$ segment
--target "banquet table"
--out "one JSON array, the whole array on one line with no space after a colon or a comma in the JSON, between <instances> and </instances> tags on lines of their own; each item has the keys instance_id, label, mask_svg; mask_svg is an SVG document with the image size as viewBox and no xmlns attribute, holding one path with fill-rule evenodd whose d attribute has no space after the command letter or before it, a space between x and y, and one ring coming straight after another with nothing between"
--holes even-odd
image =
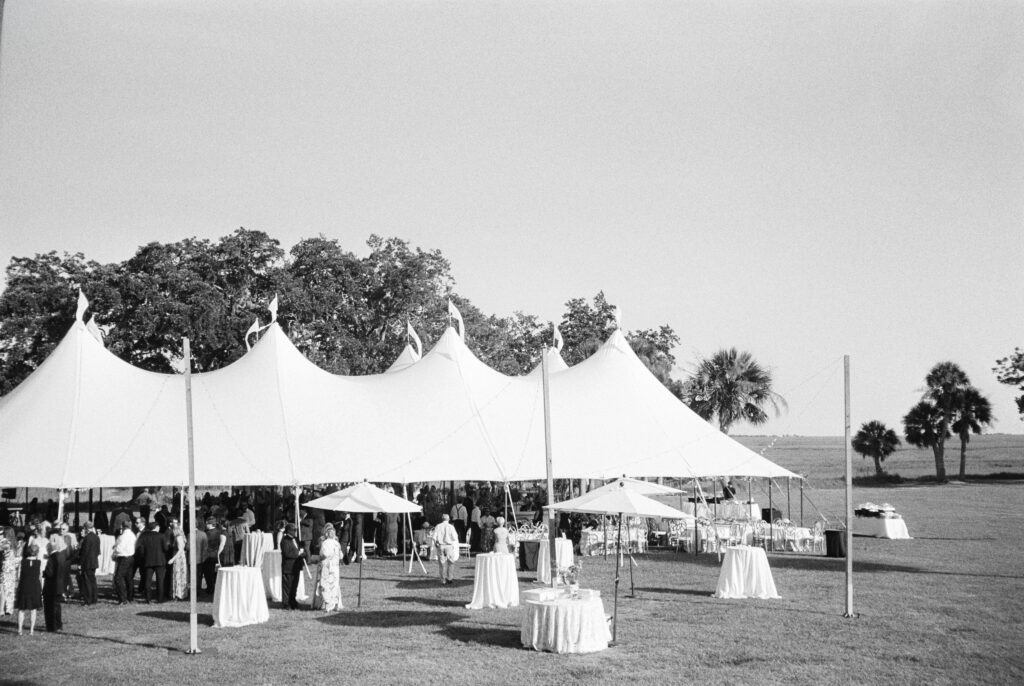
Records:
<instances>
[{"instance_id":1,"label":"banquet table","mask_svg":"<svg viewBox=\"0 0 1024 686\"><path fill-rule=\"evenodd\" d=\"M545 545L541 545L538 550L536 576L536 580L543 583L550 584L551 580L550 557L550 545L545 541ZM565 569L573 564L574 558L572 541L568 539L558 538L556 541L556 564L558 569Z\"/></svg>"},{"instance_id":2,"label":"banquet table","mask_svg":"<svg viewBox=\"0 0 1024 686\"><path fill-rule=\"evenodd\" d=\"M475 575L472 601L466 607L471 609L519 607L519 587L514 555L507 553L486 553L477 555L475 559Z\"/></svg>"},{"instance_id":3,"label":"banquet table","mask_svg":"<svg viewBox=\"0 0 1024 686\"><path fill-rule=\"evenodd\" d=\"M261 568L261 574L265 592L265 596L275 602L282 602L281 554L280 550L268 550L263 553Z\"/></svg>"},{"instance_id":4,"label":"banquet table","mask_svg":"<svg viewBox=\"0 0 1024 686\"><path fill-rule=\"evenodd\" d=\"M218 569L212 610L215 627L237 627L269 621L269 611L260 570L252 567L237 566Z\"/></svg>"},{"instance_id":5,"label":"banquet table","mask_svg":"<svg viewBox=\"0 0 1024 686\"><path fill-rule=\"evenodd\" d=\"M261 565L262 555L266 552L274 549L273 533L265 533L257 532L245 534L242 542L240 563L246 566L257 567Z\"/></svg>"},{"instance_id":6,"label":"banquet table","mask_svg":"<svg viewBox=\"0 0 1024 686\"><path fill-rule=\"evenodd\" d=\"M726 550L714 598L779 598L770 569L765 551L760 547L740 546L730 546Z\"/></svg>"},{"instance_id":7,"label":"banquet table","mask_svg":"<svg viewBox=\"0 0 1024 686\"><path fill-rule=\"evenodd\" d=\"M853 535L891 539L911 539L905 522L902 518L870 517L855 516L853 520Z\"/></svg>"},{"instance_id":8,"label":"banquet table","mask_svg":"<svg viewBox=\"0 0 1024 686\"><path fill-rule=\"evenodd\" d=\"M599 592L580 590L580 598L575 600L567 597L540 601L526 600L521 627L521 645L540 651L548 651L558 653L589 653L606 649L611 639L611 635Z\"/></svg>"},{"instance_id":9,"label":"banquet table","mask_svg":"<svg viewBox=\"0 0 1024 686\"><path fill-rule=\"evenodd\" d=\"M114 536L106 534L98 534L100 541L100 551L98 559L98 567L96 571L96 575L109 575L114 573L115 565L113 558L113 550L116 540Z\"/></svg>"}]
</instances>

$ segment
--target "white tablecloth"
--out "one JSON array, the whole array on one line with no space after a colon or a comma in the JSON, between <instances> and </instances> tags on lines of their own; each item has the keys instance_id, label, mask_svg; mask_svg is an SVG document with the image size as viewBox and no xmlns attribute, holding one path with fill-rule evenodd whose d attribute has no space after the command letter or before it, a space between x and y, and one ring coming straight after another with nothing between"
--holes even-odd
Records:
<instances>
[{"instance_id":1,"label":"white tablecloth","mask_svg":"<svg viewBox=\"0 0 1024 686\"><path fill-rule=\"evenodd\" d=\"M714 596L718 598L779 598L772 576L765 551L761 548L745 546L733 546L726 549L716 591Z\"/></svg>"},{"instance_id":2,"label":"white tablecloth","mask_svg":"<svg viewBox=\"0 0 1024 686\"><path fill-rule=\"evenodd\" d=\"M487 607L506 608L519 606L519 588L514 555L507 553L478 554L475 559L475 575L472 602L465 607L469 609L481 609Z\"/></svg>"},{"instance_id":3,"label":"white tablecloth","mask_svg":"<svg viewBox=\"0 0 1024 686\"><path fill-rule=\"evenodd\" d=\"M521 641L524 646L538 650L559 653L588 653L606 649L611 638L602 600L598 594L587 599L573 600L565 598L540 602L526 601L521 628Z\"/></svg>"},{"instance_id":4,"label":"white tablecloth","mask_svg":"<svg viewBox=\"0 0 1024 686\"><path fill-rule=\"evenodd\" d=\"M261 573L266 597L276 602L281 602L282 598L281 559L281 552L278 550L265 550L263 554L261 569Z\"/></svg>"},{"instance_id":5,"label":"white tablecloth","mask_svg":"<svg viewBox=\"0 0 1024 686\"><path fill-rule=\"evenodd\" d=\"M269 611L260 570L250 567L237 566L218 569L213 602L214 627L238 627L258 623L263 623L269 621Z\"/></svg>"},{"instance_id":6,"label":"white tablecloth","mask_svg":"<svg viewBox=\"0 0 1024 686\"><path fill-rule=\"evenodd\" d=\"M891 539L911 539L904 520L899 518L854 517L853 524L853 535L870 536Z\"/></svg>"},{"instance_id":7,"label":"white tablecloth","mask_svg":"<svg viewBox=\"0 0 1024 686\"><path fill-rule=\"evenodd\" d=\"M98 561L97 575L109 575L114 573L115 565L112 554L116 540L114 536L106 534L98 534L100 541L100 551Z\"/></svg>"},{"instance_id":8,"label":"white tablecloth","mask_svg":"<svg viewBox=\"0 0 1024 686\"><path fill-rule=\"evenodd\" d=\"M258 567L262 565L262 555L267 551L274 550L273 537L272 533L246 533L242 541L240 564L247 566Z\"/></svg>"},{"instance_id":9,"label":"white tablecloth","mask_svg":"<svg viewBox=\"0 0 1024 686\"><path fill-rule=\"evenodd\" d=\"M551 581L550 558L550 544L545 540L540 546L538 553L537 561L536 580L550 585ZM558 569L565 569L573 564L574 558L572 541L568 539L558 538L556 541L556 563Z\"/></svg>"}]
</instances>

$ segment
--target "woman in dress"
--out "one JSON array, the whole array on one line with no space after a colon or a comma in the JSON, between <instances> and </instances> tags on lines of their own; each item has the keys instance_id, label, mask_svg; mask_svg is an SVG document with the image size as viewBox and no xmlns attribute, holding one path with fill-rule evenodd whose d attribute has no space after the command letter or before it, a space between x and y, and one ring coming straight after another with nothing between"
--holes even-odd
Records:
<instances>
[{"instance_id":1,"label":"woman in dress","mask_svg":"<svg viewBox=\"0 0 1024 686\"><path fill-rule=\"evenodd\" d=\"M496 520L491 514L489 509L485 509L480 519L481 537L481 546L483 551L492 551L494 548L494 529L496 524Z\"/></svg>"},{"instance_id":2,"label":"woman in dress","mask_svg":"<svg viewBox=\"0 0 1024 686\"><path fill-rule=\"evenodd\" d=\"M18 580L18 571L21 560L21 550L13 528L9 526L3 528L3 534L0 538L0 557L2 557L2 568L0 568L0 616L13 614L15 610L15 596Z\"/></svg>"},{"instance_id":3,"label":"woman in dress","mask_svg":"<svg viewBox=\"0 0 1024 686\"><path fill-rule=\"evenodd\" d=\"M341 548L332 525L326 524L323 530L323 537L320 543L320 560L316 588L313 605L314 609L321 609L327 611L339 610L343 608L340 590L340 564Z\"/></svg>"},{"instance_id":4,"label":"woman in dress","mask_svg":"<svg viewBox=\"0 0 1024 686\"><path fill-rule=\"evenodd\" d=\"M22 636L25 611L30 612L30 634L34 634L34 628L36 623L37 611L42 608L41 569L42 564L39 558L38 543L26 544L26 553L21 562L20 578L14 605L18 611L18 634Z\"/></svg>"},{"instance_id":5,"label":"woman in dress","mask_svg":"<svg viewBox=\"0 0 1024 686\"><path fill-rule=\"evenodd\" d=\"M496 518L496 526L493 532L494 543L493 546L493 552L498 553L510 553L509 549L508 530L505 526L505 519L500 516Z\"/></svg>"},{"instance_id":6,"label":"woman in dress","mask_svg":"<svg viewBox=\"0 0 1024 686\"><path fill-rule=\"evenodd\" d=\"M181 600L186 597L188 578L186 555L187 542L182 529L180 525L175 524L172 529L177 551L170 561L172 568L172 578L171 583L172 599Z\"/></svg>"},{"instance_id":7,"label":"woman in dress","mask_svg":"<svg viewBox=\"0 0 1024 686\"><path fill-rule=\"evenodd\" d=\"M395 513L387 513L385 516L386 540L385 550L392 556L397 555L398 549L399 515Z\"/></svg>"},{"instance_id":8,"label":"woman in dress","mask_svg":"<svg viewBox=\"0 0 1024 686\"><path fill-rule=\"evenodd\" d=\"M65 601L69 600L74 592L71 571L71 561L77 559L78 543L77 536L71 532L68 522L65 521L60 524L59 531L60 535L63 539L66 547L66 562L63 577L60 581L59 590Z\"/></svg>"}]
</instances>

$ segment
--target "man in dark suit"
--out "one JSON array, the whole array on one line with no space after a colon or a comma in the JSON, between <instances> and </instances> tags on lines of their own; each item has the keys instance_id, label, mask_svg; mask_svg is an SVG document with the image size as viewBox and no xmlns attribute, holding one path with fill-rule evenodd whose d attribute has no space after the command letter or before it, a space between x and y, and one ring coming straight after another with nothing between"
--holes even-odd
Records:
<instances>
[{"instance_id":1,"label":"man in dark suit","mask_svg":"<svg viewBox=\"0 0 1024 686\"><path fill-rule=\"evenodd\" d=\"M337 524L338 541L342 552L344 564L350 564L352 557L350 547L353 530L353 520L349 513L344 513L342 521Z\"/></svg>"},{"instance_id":2,"label":"man in dark suit","mask_svg":"<svg viewBox=\"0 0 1024 686\"><path fill-rule=\"evenodd\" d=\"M79 568L78 579L79 589L85 605L97 604L97 587L95 578L101 546L100 540L90 520L83 525L83 535L79 550Z\"/></svg>"},{"instance_id":3,"label":"man in dark suit","mask_svg":"<svg viewBox=\"0 0 1024 686\"><path fill-rule=\"evenodd\" d=\"M301 574L304 561L305 552L295 540L296 527L290 523L285 526L285 533L280 544L282 560L282 601L286 609L298 609L297 595L299 576Z\"/></svg>"},{"instance_id":4,"label":"man in dark suit","mask_svg":"<svg viewBox=\"0 0 1024 686\"><path fill-rule=\"evenodd\" d=\"M139 552L139 558L143 566L143 576L145 588L145 598L147 603L151 603L156 595L156 602L164 602L164 582L167 559L167 540L160 532L158 523L153 521L149 527L139 538L137 545ZM152 582L154 575L156 584L155 589Z\"/></svg>"}]
</instances>

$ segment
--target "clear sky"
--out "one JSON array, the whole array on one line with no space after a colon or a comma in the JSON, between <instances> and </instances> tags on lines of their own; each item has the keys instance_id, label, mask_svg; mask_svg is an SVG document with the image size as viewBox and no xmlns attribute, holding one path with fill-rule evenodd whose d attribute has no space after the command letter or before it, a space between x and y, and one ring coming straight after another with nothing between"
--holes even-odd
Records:
<instances>
[{"instance_id":1,"label":"clear sky","mask_svg":"<svg viewBox=\"0 0 1024 686\"><path fill-rule=\"evenodd\" d=\"M1010 388L994 382L992 363L1024 342L1024 2L378 2L6 0L0 43L0 260L58 249L104 261L123 260L145 241L224 236L240 226L267 231L288 249L301 238L323 233L362 255L370 233L398 236L424 248L438 248L452 261L459 291L488 313L519 310L558 320L568 299L605 291L630 329L669 324L681 335L679 375L723 345L747 349L772 369L790 412L763 428L737 427L733 433L842 434L842 354L852 355L853 426L873 418L894 426L920 395L924 375L936 361L955 360L994 403L997 431L1022 433Z\"/></svg>"}]
</instances>

